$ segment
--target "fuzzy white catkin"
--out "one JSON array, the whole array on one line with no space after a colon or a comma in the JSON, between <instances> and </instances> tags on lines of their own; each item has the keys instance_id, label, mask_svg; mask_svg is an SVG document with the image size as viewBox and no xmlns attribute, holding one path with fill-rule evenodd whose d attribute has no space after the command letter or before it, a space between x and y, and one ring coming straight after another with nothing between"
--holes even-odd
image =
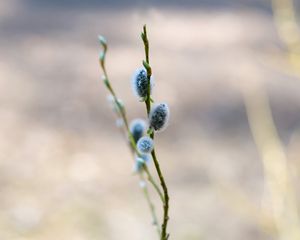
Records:
<instances>
[{"instance_id":1,"label":"fuzzy white catkin","mask_svg":"<svg viewBox=\"0 0 300 240\"><path fill-rule=\"evenodd\" d=\"M140 138L137 143L137 147L138 151L142 154L147 154L151 153L154 147L154 145L153 141L150 137L146 136L145 136L141 138Z\"/></svg>"},{"instance_id":2,"label":"fuzzy white catkin","mask_svg":"<svg viewBox=\"0 0 300 240\"><path fill-rule=\"evenodd\" d=\"M170 113L168 105L165 103L161 103L153 106L150 112L149 117L149 127L156 131L161 131L165 129L167 127L169 120Z\"/></svg>"},{"instance_id":3,"label":"fuzzy white catkin","mask_svg":"<svg viewBox=\"0 0 300 240\"><path fill-rule=\"evenodd\" d=\"M135 162L134 171L137 172L141 171L144 164L149 164L150 160L151 160L151 156L148 154L143 154L139 156L136 156L135 158Z\"/></svg>"},{"instance_id":4,"label":"fuzzy white catkin","mask_svg":"<svg viewBox=\"0 0 300 240\"><path fill-rule=\"evenodd\" d=\"M118 105L116 104L115 99L112 95L108 95L107 98L108 103L109 103L113 110L117 113L121 112L120 111L119 107L123 108L124 106L124 104L122 100L121 99L117 99Z\"/></svg>"},{"instance_id":5,"label":"fuzzy white catkin","mask_svg":"<svg viewBox=\"0 0 300 240\"><path fill-rule=\"evenodd\" d=\"M145 68L143 67L138 69L137 69L133 75L131 83L132 84L132 88L134 95L135 95L141 100L145 99L147 97L148 89L148 83L147 72ZM150 94L151 94L154 83L153 77L151 75L150 82Z\"/></svg>"},{"instance_id":6,"label":"fuzzy white catkin","mask_svg":"<svg viewBox=\"0 0 300 240\"><path fill-rule=\"evenodd\" d=\"M146 122L142 119L133 119L135 120L131 121L130 126L130 131L136 143L144 134L146 129Z\"/></svg>"}]
</instances>

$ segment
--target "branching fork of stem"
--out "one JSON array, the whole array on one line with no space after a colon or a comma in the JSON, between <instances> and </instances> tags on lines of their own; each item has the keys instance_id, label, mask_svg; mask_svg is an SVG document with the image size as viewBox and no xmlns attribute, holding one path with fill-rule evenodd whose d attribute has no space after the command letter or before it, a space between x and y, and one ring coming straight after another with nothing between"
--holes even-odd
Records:
<instances>
[{"instance_id":1,"label":"branching fork of stem","mask_svg":"<svg viewBox=\"0 0 300 240\"><path fill-rule=\"evenodd\" d=\"M101 36L99 36L99 41L102 47L103 47L103 51L100 52L99 61L100 66L103 72L103 81L106 87L112 96L114 103L117 108L117 113L123 121L126 133L130 142L130 146L137 155L140 156L139 152L137 150L135 141L130 131L128 121L127 119L125 106L121 104L109 80L105 64L105 60L107 49L107 43L105 39ZM143 186L143 191L148 204L150 209L153 220L153 224L156 225L159 236L161 235L161 232L157 217L155 210L155 207L149 196L149 191L147 185ZM146 173L148 181L150 182L160 197L163 203L164 201L163 195L158 185L155 181L150 172L144 163L143 168L145 173ZM144 182L144 177L142 172L139 172L140 179Z\"/></svg>"}]
</instances>

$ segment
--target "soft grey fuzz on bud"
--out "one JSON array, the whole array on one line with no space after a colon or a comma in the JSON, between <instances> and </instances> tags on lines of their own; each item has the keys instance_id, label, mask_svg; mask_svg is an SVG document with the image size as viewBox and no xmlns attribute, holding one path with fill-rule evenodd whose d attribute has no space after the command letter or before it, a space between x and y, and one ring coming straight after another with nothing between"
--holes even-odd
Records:
<instances>
[{"instance_id":1,"label":"soft grey fuzz on bud","mask_svg":"<svg viewBox=\"0 0 300 240\"><path fill-rule=\"evenodd\" d=\"M136 156L135 159L135 164L134 171L137 172L141 171L143 168L144 164L148 164L150 162L151 158L152 157L148 154L143 154L139 156Z\"/></svg>"},{"instance_id":2,"label":"soft grey fuzz on bud","mask_svg":"<svg viewBox=\"0 0 300 240\"><path fill-rule=\"evenodd\" d=\"M132 78L132 89L135 95L141 100L145 100L147 96L148 90L148 81L147 72L145 68L143 67L136 70ZM153 78L151 75L150 82L150 94L151 94L154 83Z\"/></svg>"},{"instance_id":3,"label":"soft grey fuzz on bud","mask_svg":"<svg viewBox=\"0 0 300 240\"><path fill-rule=\"evenodd\" d=\"M154 147L154 145L153 141L150 137L146 136L145 136L141 138L140 138L137 143L137 150L142 154L147 154L151 153Z\"/></svg>"},{"instance_id":4,"label":"soft grey fuzz on bud","mask_svg":"<svg viewBox=\"0 0 300 240\"><path fill-rule=\"evenodd\" d=\"M130 124L130 131L136 143L137 143L138 140L144 135L146 128L146 122L142 119L134 119Z\"/></svg>"},{"instance_id":5,"label":"soft grey fuzz on bud","mask_svg":"<svg viewBox=\"0 0 300 240\"><path fill-rule=\"evenodd\" d=\"M149 117L149 127L156 131L161 131L165 129L168 124L169 118L170 113L168 105L165 103L161 103L153 106L150 112Z\"/></svg>"}]
</instances>

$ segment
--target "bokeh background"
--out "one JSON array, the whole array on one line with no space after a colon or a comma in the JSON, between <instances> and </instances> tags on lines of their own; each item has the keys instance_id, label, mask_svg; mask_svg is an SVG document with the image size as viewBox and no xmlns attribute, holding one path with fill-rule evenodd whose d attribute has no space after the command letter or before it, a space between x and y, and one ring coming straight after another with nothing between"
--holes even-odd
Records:
<instances>
[{"instance_id":1,"label":"bokeh background","mask_svg":"<svg viewBox=\"0 0 300 240\"><path fill-rule=\"evenodd\" d=\"M151 217L139 186L138 177L133 174L133 164L130 152L115 124L115 117L106 100L107 92L102 83L98 60L100 47L97 38L98 34L104 35L108 42L107 68L114 88L126 105L129 118L145 117L144 105L139 103L131 92L130 79L135 69L141 66L144 53L140 34L143 24L147 23L150 42L150 58L156 82L154 93L154 100L168 102L171 110L171 121L167 130L157 135L156 141L157 153L169 187L171 201L169 230L173 240L223 240L278 239L272 218L272 210L266 189L264 167L260 154L251 133L245 102L257 99L257 88L269 100L274 120L288 160L292 165L291 175L297 191L297 175L300 150L300 113L299 46L296 19L289 11L290 1L246 0L193 0L183 1L85 0L1 0L0 5L0 233L0 240L85 240L156 239L156 231L151 225ZM294 13L300 12L300 1L294 0ZM161 210L158 199L152 191L158 212ZM149 165L154 176L153 165Z\"/></svg>"}]
</instances>

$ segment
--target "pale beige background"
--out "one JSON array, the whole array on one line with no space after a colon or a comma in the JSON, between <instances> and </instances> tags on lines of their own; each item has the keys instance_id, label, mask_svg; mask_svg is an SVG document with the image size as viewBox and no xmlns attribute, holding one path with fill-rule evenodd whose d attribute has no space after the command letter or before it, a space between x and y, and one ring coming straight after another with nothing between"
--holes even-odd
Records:
<instances>
[{"instance_id":1,"label":"pale beige background","mask_svg":"<svg viewBox=\"0 0 300 240\"><path fill-rule=\"evenodd\" d=\"M220 184L234 186L245 194L255 206L261 207L264 191L262 164L252 139L247 120L241 91L250 89L253 82L261 81L270 97L273 113L281 138L293 156L298 156L300 116L300 80L290 72L284 53L286 47L279 41L269 1L195 1L158 4L158 1L148 2L55 1L3 0L0 6L0 240L85 240L156 239L155 231L150 225L150 215L138 185L138 178L132 175L132 162L130 153L119 131L115 126L114 116L106 102L107 91L102 84L97 60L99 49L97 34L103 34L107 38L109 45L107 65L111 80L118 94L126 104L130 119L145 116L144 106L137 101L131 92L130 79L133 72L142 63L143 49L139 36L143 24L147 22L151 49L151 61L156 82L154 100L169 102L171 110L170 128L157 136L157 151L170 191L171 198L170 223L171 240L220 240L273 239L261 229L257 223L237 209L226 194L219 191Z\"/></svg>"}]
</instances>

